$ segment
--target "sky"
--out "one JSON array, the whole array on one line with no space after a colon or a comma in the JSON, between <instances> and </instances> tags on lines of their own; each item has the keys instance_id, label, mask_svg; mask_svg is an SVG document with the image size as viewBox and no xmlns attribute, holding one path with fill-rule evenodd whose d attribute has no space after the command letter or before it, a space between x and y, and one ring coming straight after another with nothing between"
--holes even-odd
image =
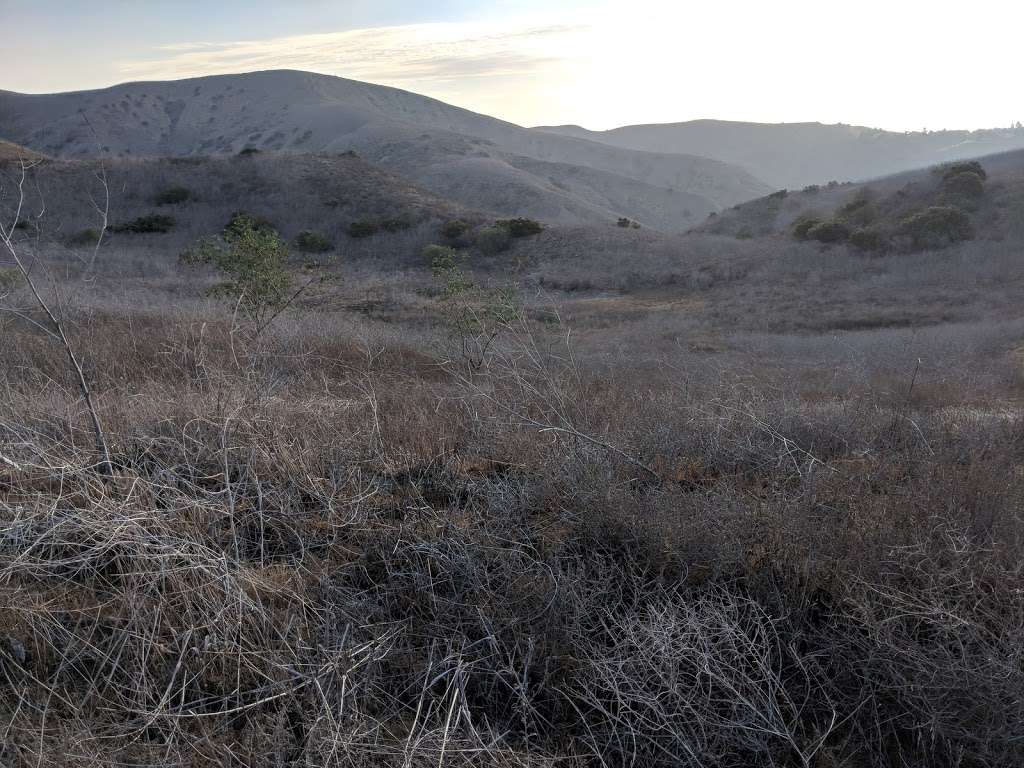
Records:
<instances>
[{"instance_id":1,"label":"sky","mask_svg":"<svg viewBox=\"0 0 1024 768\"><path fill-rule=\"evenodd\" d=\"M767 122L838 122L897 130L1003 127L1024 118L1024 48L1020 43L1024 4L1015 0L702 0L261 0L0 0L0 20L6 33L0 52L0 89L37 93L99 88L130 80L168 79L279 68L302 69L403 88L524 125L579 124L591 129L705 118Z\"/></svg>"}]
</instances>

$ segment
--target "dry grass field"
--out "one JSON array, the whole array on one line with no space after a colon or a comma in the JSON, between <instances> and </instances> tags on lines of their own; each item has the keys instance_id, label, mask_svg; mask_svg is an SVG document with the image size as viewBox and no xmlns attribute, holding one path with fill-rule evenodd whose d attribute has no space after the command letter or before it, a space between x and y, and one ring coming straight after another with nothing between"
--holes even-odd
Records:
<instances>
[{"instance_id":1,"label":"dry grass field","mask_svg":"<svg viewBox=\"0 0 1024 768\"><path fill-rule=\"evenodd\" d=\"M457 291L419 255L453 216L482 227L487 220L376 176L357 159L267 157L158 163L159 174L106 166L112 225L170 210L178 222L170 233L119 233L69 246L66 235L96 226L97 167L42 168L21 229L7 229L80 360L111 455L107 470L98 459L92 421L64 348L5 253L0 259L0 745L0 765L695 766L996 768L1024 763L1024 421L1024 268L1019 208L1004 209L1004 227L944 250L876 255L792 239L784 228L740 240L727 231L668 236L644 229L550 227L496 255L460 249ZM177 254L196 236L215 233L239 207L271 219L287 240L314 226L333 241L314 263L294 252L290 270L326 274L259 335L234 303L209 295L216 275L180 264ZM415 227L360 239L345 235L350 221L411 214ZM325 210L310 163L333 163L344 201ZM152 196L176 184L198 193L196 201L156 206ZM9 227L18 171L6 166L2 217ZM256 184L243 201L211 183Z\"/></svg>"}]
</instances>

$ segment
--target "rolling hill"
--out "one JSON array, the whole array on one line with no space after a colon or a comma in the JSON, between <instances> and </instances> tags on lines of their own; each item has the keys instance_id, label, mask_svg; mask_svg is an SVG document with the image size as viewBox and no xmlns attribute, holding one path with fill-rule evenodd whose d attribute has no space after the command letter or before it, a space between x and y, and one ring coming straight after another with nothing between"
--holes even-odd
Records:
<instances>
[{"instance_id":1,"label":"rolling hill","mask_svg":"<svg viewBox=\"0 0 1024 768\"><path fill-rule=\"evenodd\" d=\"M771 188L744 170L724 162L691 155L640 151L525 128L401 90L304 72L281 70L163 82L129 83L101 90L48 95L0 92L0 135L34 149L68 159L99 155L137 157L232 154L246 148L292 153L356 151L362 156L451 200L500 214L528 215L559 223L599 223L627 215L657 229L682 230L704 218L708 212L765 194Z\"/></svg>"},{"instance_id":2,"label":"rolling hill","mask_svg":"<svg viewBox=\"0 0 1024 768\"><path fill-rule=\"evenodd\" d=\"M717 159L740 166L777 188L794 189L830 181L859 181L959 159L971 158L1024 147L1024 129L898 133L849 125L827 125L819 123L765 124L711 120L698 120L682 123L627 126L601 132L587 130L578 126L543 127L538 129L553 134L591 140L622 148L663 153L688 153Z\"/></svg>"}]
</instances>

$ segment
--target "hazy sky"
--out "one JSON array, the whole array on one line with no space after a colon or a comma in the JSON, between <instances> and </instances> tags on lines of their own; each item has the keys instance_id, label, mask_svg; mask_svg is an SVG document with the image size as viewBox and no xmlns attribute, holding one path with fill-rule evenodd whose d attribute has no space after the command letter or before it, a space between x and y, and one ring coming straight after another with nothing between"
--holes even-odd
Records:
<instances>
[{"instance_id":1,"label":"hazy sky","mask_svg":"<svg viewBox=\"0 0 1024 768\"><path fill-rule=\"evenodd\" d=\"M1024 2L1013 0L702 0L257 0L0 0L0 19L6 34L0 50L0 89L41 92L101 87L129 80L173 78L277 68L305 69L400 87L523 124L578 123L590 128L708 118L779 122L812 120L861 124L898 130L994 127L1024 119Z\"/></svg>"}]
</instances>

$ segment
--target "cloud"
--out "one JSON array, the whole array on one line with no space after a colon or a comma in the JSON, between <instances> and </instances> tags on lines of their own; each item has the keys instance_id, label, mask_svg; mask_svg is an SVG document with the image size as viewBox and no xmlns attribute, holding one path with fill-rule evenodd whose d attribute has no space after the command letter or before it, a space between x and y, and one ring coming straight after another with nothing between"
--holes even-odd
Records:
<instances>
[{"instance_id":1,"label":"cloud","mask_svg":"<svg viewBox=\"0 0 1024 768\"><path fill-rule=\"evenodd\" d=\"M467 22L408 25L225 43L185 42L159 47L151 57L118 62L119 73L131 79L168 79L266 69L294 68L407 87L426 82L435 84L492 76L525 76L553 70L570 59L579 46L574 42L588 33L586 24L492 24Z\"/></svg>"}]
</instances>

